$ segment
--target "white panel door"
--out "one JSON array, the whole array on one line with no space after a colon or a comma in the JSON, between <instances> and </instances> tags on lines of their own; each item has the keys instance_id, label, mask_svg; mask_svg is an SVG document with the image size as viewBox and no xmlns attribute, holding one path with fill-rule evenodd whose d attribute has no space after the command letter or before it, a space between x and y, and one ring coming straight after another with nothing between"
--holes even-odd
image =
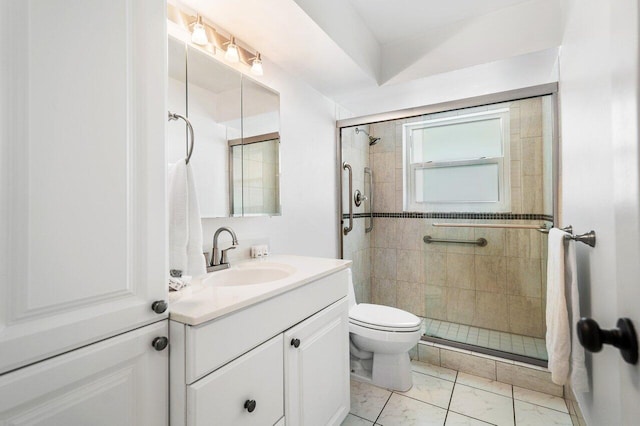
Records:
<instances>
[{"instance_id":1,"label":"white panel door","mask_svg":"<svg viewBox=\"0 0 640 426\"><path fill-rule=\"evenodd\" d=\"M563 225L573 224L574 232L581 233L596 230L598 244L593 248L577 243L578 284L580 289L581 315L594 318L604 330L615 328L618 318L627 317L633 322L637 335L640 328L640 216L640 86L640 46L639 37L640 10L637 0L620 0L613 2L582 2L571 9L560 55L560 88L562 140L562 181ZM599 352L585 354L591 389L589 393L579 393L577 397L587 425L636 425L640 416L640 363L628 364L621 358L619 350L608 344Z\"/></svg>"},{"instance_id":2,"label":"white panel door","mask_svg":"<svg viewBox=\"0 0 640 426\"><path fill-rule=\"evenodd\" d=\"M340 425L348 413L350 408L348 325L348 300L344 298L285 332L284 344L285 368L285 417L288 426Z\"/></svg>"},{"instance_id":3,"label":"white panel door","mask_svg":"<svg viewBox=\"0 0 640 426\"><path fill-rule=\"evenodd\" d=\"M0 304L0 374L164 317L150 310L152 301L166 299L165 141L166 99L166 6L163 0L7 0L0 2L0 105Z\"/></svg>"},{"instance_id":4,"label":"white panel door","mask_svg":"<svg viewBox=\"0 0 640 426\"><path fill-rule=\"evenodd\" d=\"M108 426L158 426L168 424L168 347L157 351L151 344L155 338L167 336L168 328L167 319L141 328L4 375L0 377L0 425L12 425L73 426L77 425Z\"/></svg>"}]
</instances>

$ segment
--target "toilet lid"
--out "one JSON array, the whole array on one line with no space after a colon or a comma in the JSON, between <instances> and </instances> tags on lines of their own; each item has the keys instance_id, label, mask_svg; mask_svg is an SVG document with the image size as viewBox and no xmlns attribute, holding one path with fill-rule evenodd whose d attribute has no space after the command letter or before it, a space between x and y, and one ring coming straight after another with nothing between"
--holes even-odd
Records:
<instances>
[{"instance_id":1,"label":"toilet lid","mask_svg":"<svg viewBox=\"0 0 640 426\"><path fill-rule=\"evenodd\" d=\"M412 331L420 327L421 321L417 316L403 310L387 306L361 303L351 308L349 312L349 318L354 322L369 326L396 329L403 331Z\"/></svg>"}]
</instances>

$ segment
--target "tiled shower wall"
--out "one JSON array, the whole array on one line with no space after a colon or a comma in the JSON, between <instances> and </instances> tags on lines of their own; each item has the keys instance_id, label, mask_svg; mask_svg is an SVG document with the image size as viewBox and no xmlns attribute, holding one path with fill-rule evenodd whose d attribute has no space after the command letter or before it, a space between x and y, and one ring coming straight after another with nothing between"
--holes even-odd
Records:
<instances>
[{"instance_id":1,"label":"tiled shower wall","mask_svg":"<svg viewBox=\"0 0 640 426\"><path fill-rule=\"evenodd\" d=\"M533 224L539 225L543 221L429 219L394 217L376 217L374 230L369 245L357 235L351 237L351 244L358 244L359 250L354 250L354 277L361 282L371 276L371 292L368 298L366 286L356 287L358 300L395 306L421 316L536 337L544 337L546 328L544 322L546 270L546 236L534 230L466 228L436 228L431 225L438 222ZM550 188L549 167L542 164L551 143L551 124L543 111L543 102L539 97L510 103L510 121L511 181L512 214L552 214ZM370 161L374 174L375 197L374 213L403 213L402 182L402 124L416 118L370 125L371 134L383 139L370 150ZM423 235L455 239L475 239L483 237L489 241L486 247L451 244L424 244ZM367 247L371 247L371 271L366 273ZM456 115L456 111L439 114ZM485 110L489 107L482 107L475 110Z\"/></svg>"}]
</instances>

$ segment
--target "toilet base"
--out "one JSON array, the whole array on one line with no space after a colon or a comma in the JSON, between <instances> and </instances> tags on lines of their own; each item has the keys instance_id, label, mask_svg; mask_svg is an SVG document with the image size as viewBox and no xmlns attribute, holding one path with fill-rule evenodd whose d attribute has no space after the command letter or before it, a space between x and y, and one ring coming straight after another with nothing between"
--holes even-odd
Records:
<instances>
[{"instance_id":1,"label":"toilet base","mask_svg":"<svg viewBox=\"0 0 640 426\"><path fill-rule=\"evenodd\" d=\"M397 354L392 354L374 353L373 360L361 360L352 356L351 359L351 376L357 380L370 383L376 386L402 392L407 391L412 387L412 377L410 359L408 352Z\"/></svg>"},{"instance_id":2,"label":"toilet base","mask_svg":"<svg viewBox=\"0 0 640 426\"><path fill-rule=\"evenodd\" d=\"M408 391L412 386L412 380L410 358L408 352L404 352L399 354L394 354L374 353L372 373L372 383L378 386L399 391Z\"/></svg>"}]
</instances>

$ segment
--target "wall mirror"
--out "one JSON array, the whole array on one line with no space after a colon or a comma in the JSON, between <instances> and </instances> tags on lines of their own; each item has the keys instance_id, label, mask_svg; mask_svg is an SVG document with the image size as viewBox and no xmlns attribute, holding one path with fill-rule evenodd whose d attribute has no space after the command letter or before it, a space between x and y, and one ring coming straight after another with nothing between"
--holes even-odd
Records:
<instances>
[{"instance_id":1,"label":"wall mirror","mask_svg":"<svg viewBox=\"0 0 640 426\"><path fill-rule=\"evenodd\" d=\"M214 58L211 54L169 35L169 79L168 110L188 116L195 132L195 147L190 161L196 182L196 189L202 218L245 216L279 215L281 211L279 192L279 94L245 76ZM171 122L168 126L168 154L170 164L186 157L186 126L178 122Z\"/></svg>"}]
</instances>

